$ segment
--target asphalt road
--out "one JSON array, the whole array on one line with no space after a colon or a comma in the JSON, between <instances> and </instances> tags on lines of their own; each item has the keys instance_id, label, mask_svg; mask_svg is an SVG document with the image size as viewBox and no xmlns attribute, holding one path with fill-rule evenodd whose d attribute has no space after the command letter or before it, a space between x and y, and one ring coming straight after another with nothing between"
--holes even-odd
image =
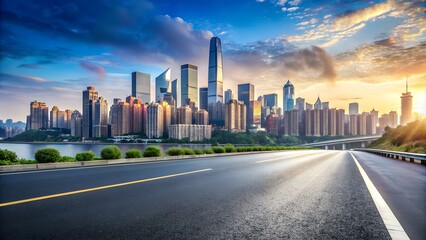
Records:
<instances>
[{"instance_id":1,"label":"asphalt road","mask_svg":"<svg viewBox=\"0 0 426 240\"><path fill-rule=\"evenodd\" d=\"M0 174L0 239L223 239L391 239L378 210L351 155L344 151L313 151L294 151L164 162L46 171L12 174ZM389 159L366 153L354 152L355 156L398 219L411 239L426 239L424 226L426 211L426 166Z\"/></svg>"}]
</instances>

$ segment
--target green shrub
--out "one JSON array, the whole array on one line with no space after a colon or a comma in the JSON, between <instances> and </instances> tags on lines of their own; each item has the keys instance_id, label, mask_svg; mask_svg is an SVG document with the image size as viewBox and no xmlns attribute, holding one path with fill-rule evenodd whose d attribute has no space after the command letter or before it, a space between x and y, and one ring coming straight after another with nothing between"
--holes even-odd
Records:
<instances>
[{"instance_id":1,"label":"green shrub","mask_svg":"<svg viewBox=\"0 0 426 240\"><path fill-rule=\"evenodd\" d=\"M198 155L204 154L203 150L201 149L196 149L198 148L194 149L193 148L194 153Z\"/></svg>"},{"instance_id":2,"label":"green shrub","mask_svg":"<svg viewBox=\"0 0 426 240\"><path fill-rule=\"evenodd\" d=\"M94 160L95 156L95 153L91 151L87 151L85 152L81 152L76 154L75 159L78 161L89 161Z\"/></svg>"},{"instance_id":3,"label":"green shrub","mask_svg":"<svg viewBox=\"0 0 426 240\"><path fill-rule=\"evenodd\" d=\"M53 148L40 148L42 149L38 149L35 154L35 160L39 163L46 163L57 162L62 160L61 156L58 150Z\"/></svg>"},{"instance_id":4,"label":"green shrub","mask_svg":"<svg viewBox=\"0 0 426 240\"><path fill-rule=\"evenodd\" d=\"M208 149L204 149L203 152L206 154L214 154L214 151L210 148L206 148Z\"/></svg>"},{"instance_id":5,"label":"green shrub","mask_svg":"<svg viewBox=\"0 0 426 240\"><path fill-rule=\"evenodd\" d=\"M183 148L184 154L185 155L195 155L195 153L192 149L188 148Z\"/></svg>"},{"instance_id":6,"label":"green shrub","mask_svg":"<svg viewBox=\"0 0 426 240\"><path fill-rule=\"evenodd\" d=\"M121 149L116 146L109 146L102 149L101 154L102 159L120 159L121 157Z\"/></svg>"},{"instance_id":7,"label":"green shrub","mask_svg":"<svg viewBox=\"0 0 426 240\"><path fill-rule=\"evenodd\" d=\"M13 163L16 162L20 161L19 160L15 152L7 150L7 149L2 150L1 148L0 150L0 160L9 161Z\"/></svg>"},{"instance_id":8,"label":"green shrub","mask_svg":"<svg viewBox=\"0 0 426 240\"><path fill-rule=\"evenodd\" d=\"M237 149L231 144L226 144L224 148L225 148L226 153L238 152L237 151Z\"/></svg>"},{"instance_id":9,"label":"green shrub","mask_svg":"<svg viewBox=\"0 0 426 240\"><path fill-rule=\"evenodd\" d=\"M10 161L6 160L0 160L0 165L11 165L12 163Z\"/></svg>"},{"instance_id":10,"label":"green shrub","mask_svg":"<svg viewBox=\"0 0 426 240\"><path fill-rule=\"evenodd\" d=\"M225 153L225 148L220 146L213 146L212 149L214 153Z\"/></svg>"},{"instance_id":11,"label":"green shrub","mask_svg":"<svg viewBox=\"0 0 426 240\"><path fill-rule=\"evenodd\" d=\"M128 150L125 154L126 158L141 158L142 156L142 152L140 150L136 149L132 149Z\"/></svg>"},{"instance_id":12,"label":"green shrub","mask_svg":"<svg viewBox=\"0 0 426 240\"><path fill-rule=\"evenodd\" d=\"M61 162L72 162L76 161L76 159L72 157L67 156L63 156L60 161Z\"/></svg>"},{"instance_id":13,"label":"green shrub","mask_svg":"<svg viewBox=\"0 0 426 240\"><path fill-rule=\"evenodd\" d=\"M144 157L160 157L162 153L160 148L156 146L150 146L147 148L146 149L143 154Z\"/></svg>"},{"instance_id":14,"label":"green shrub","mask_svg":"<svg viewBox=\"0 0 426 240\"><path fill-rule=\"evenodd\" d=\"M185 153L183 149L178 147L172 147L168 149L166 153L167 155L172 156L184 155Z\"/></svg>"}]
</instances>

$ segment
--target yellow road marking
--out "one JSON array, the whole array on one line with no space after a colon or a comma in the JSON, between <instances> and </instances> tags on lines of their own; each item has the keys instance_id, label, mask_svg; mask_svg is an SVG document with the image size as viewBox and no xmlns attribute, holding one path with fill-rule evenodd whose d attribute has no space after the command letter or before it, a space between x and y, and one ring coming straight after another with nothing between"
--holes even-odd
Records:
<instances>
[{"instance_id":1,"label":"yellow road marking","mask_svg":"<svg viewBox=\"0 0 426 240\"><path fill-rule=\"evenodd\" d=\"M95 191L111 188L119 187L129 185L135 184L152 181L158 180L175 177L185 175L202 172L213 170L210 168L206 169L205 169L193 171L174 174L163 176L151 178L144 179L133 181L116 184L109 185L98 187L79 190L67 192L56 194L38 197L26 199L15 201L3 203L0 204L0 207L2 207L19 204L30 202L38 201L48 199L60 197L77 194Z\"/></svg>"}]
</instances>

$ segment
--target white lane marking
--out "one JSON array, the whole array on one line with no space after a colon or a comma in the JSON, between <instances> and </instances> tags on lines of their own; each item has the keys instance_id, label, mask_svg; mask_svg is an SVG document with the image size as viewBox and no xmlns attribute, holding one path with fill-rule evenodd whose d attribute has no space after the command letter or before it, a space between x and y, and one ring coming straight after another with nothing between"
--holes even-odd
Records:
<instances>
[{"instance_id":1,"label":"white lane marking","mask_svg":"<svg viewBox=\"0 0 426 240\"><path fill-rule=\"evenodd\" d=\"M353 152L349 152L356 164L367 187L379 212L392 239L396 239L401 240L410 239L394 214L374 185L358 161L352 153Z\"/></svg>"},{"instance_id":2,"label":"white lane marking","mask_svg":"<svg viewBox=\"0 0 426 240\"><path fill-rule=\"evenodd\" d=\"M287 155L276 158L263 160L257 161L254 163L256 164L260 163L276 161L288 159L288 157L303 157L312 155L321 154L326 154L322 152L321 153L315 152L308 152L310 153L297 154L291 155Z\"/></svg>"}]
</instances>

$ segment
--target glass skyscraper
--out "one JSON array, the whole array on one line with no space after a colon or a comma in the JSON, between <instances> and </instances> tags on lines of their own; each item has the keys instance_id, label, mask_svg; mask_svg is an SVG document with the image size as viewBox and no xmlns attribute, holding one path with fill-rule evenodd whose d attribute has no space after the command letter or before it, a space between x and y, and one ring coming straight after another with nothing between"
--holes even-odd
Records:
<instances>
[{"instance_id":1,"label":"glass skyscraper","mask_svg":"<svg viewBox=\"0 0 426 240\"><path fill-rule=\"evenodd\" d=\"M208 88L199 88L199 92L200 102L199 108L202 109L207 110L208 108Z\"/></svg>"},{"instance_id":2,"label":"glass skyscraper","mask_svg":"<svg viewBox=\"0 0 426 240\"><path fill-rule=\"evenodd\" d=\"M168 92L171 92L171 69L169 68L166 70L156 78L155 87L155 101L158 102L162 101L164 97L164 94Z\"/></svg>"},{"instance_id":3,"label":"glass skyscraper","mask_svg":"<svg viewBox=\"0 0 426 240\"><path fill-rule=\"evenodd\" d=\"M264 98L264 100L265 106L269 107L271 109L278 106L278 95L274 93L275 94L268 94L263 96Z\"/></svg>"},{"instance_id":4,"label":"glass skyscraper","mask_svg":"<svg viewBox=\"0 0 426 240\"><path fill-rule=\"evenodd\" d=\"M188 98L190 101L195 103L195 107L198 107L198 67L194 65L188 64L186 64L181 66L181 106L183 106L187 105Z\"/></svg>"},{"instance_id":5,"label":"glass skyscraper","mask_svg":"<svg viewBox=\"0 0 426 240\"><path fill-rule=\"evenodd\" d=\"M238 99L239 101L243 101L246 106L249 106L249 102L254 100L254 85L249 83L245 83L247 84L239 84L238 87Z\"/></svg>"},{"instance_id":6,"label":"glass skyscraper","mask_svg":"<svg viewBox=\"0 0 426 240\"><path fill-rule=\"evenodd\" d=\"M151 83L150 78L151 78L150 74L148 74L140 72L133 72L132 75L132 93L131 95L139 99L142 99L143 103L150 102L151 102L151 97L150 93Z\"/></svg>"},{"instance_id":7,"label":"glass skyscraper","mask_svg":"<svg viewBox=\"0 0 426 240\"><path fill-rule=\"evenodd\" d=\"M219 102L223 103L223 82L222 55L221 40L217 37L213 37L210 41L209 61L208 78L208 104L213 103Z\"/></svg>"},{"instance_id":8,"label":"glass skyscraper","mask_svg":"<svg viewBox=\"0 0 426 240\"><path fill-rule=\"evenodd\" d=\"M284 113L285 115L285 111L289 111L293 109L294 109L295 94L294 92L295 90L293 84L288 80L286 84L284 85L283 90L283 107Z\"/></svg>"},{"instance_id":9,"label":"glass skyscraper","mask_svg":"<svg viewBox=\"0 0 426 240\"><path fill-rule=\"evenodd\" d=\"M178 99L180 96L179 92L179 88L178 83L179 83L177 79L176 79L171 82L171 89L172 97L174 98L175 102L175 107L180 105L180 101L178 101Z\"/></svg>"},{"instance_id":10,"label":"glass skyscraper","mask_svg":"<svg viewBox=\"0 0 426 240\"><path fill-rule=\"evenodd\" d=\"M231 89L229 89L225 91L225 103L227 103L231 100L233 99L233 94Z\"/></svg>"}]
</instances>

